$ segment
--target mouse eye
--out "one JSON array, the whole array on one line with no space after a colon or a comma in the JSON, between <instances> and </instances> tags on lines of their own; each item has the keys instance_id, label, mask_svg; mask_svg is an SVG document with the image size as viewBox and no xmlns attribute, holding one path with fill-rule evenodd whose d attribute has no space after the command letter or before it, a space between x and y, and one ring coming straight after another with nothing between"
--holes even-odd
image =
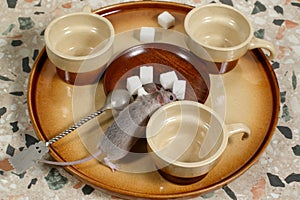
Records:
<instances>
[{"instance_id":1,"label":"mouse eye","mask_svg":"<svg viewBox=\"0 0 300 200\"><path fill-rule=\"evenodd\" d=\"M173 95L170 95L169 99L172 101L173 99L174 101L174 99Z\"/></svg>"}]
</instances>

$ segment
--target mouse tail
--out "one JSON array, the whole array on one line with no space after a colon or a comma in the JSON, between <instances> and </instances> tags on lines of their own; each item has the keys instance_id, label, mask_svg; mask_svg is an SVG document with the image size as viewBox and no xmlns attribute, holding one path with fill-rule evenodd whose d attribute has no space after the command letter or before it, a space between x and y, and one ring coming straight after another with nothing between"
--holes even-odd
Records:
<instances>
[{"instance_id":1,"label":"mouse tail","mask_svg":"<svg viewBox=\"0 0 300 200\"><path fill-rule=\"evenodd\" d=\"M100 149L99 151L88 157L84 158L80 160L73 161L67 162L62 162L52 161L39 159L38 162L39 162L51 165L62 166L67 166L80 164L88 161L91 160L96 157L101 155L102 153L102 152Z\"/></svg>"}]
</instances>

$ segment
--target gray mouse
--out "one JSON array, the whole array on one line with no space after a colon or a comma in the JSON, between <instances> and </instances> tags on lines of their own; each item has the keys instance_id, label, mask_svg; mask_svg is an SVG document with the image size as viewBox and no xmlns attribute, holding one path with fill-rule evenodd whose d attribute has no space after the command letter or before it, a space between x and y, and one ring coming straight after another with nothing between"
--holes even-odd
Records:
<instances>
[{"instance_id":1,"label":"gray mouse","mask_svg":"<svg viewBox=\"0 0 300 200\"><path fill-rule=\"evenodd\" d=\"M152 88L151 93L135 98L137 99L122 110L115 119L111 126L108 127L100 141L98 147L98 151L92 155L86 158L80 160L69 162L59 162L44 160L39 160L39 162L55 165L63 166L80 164L81 163L86 162L96 157L100 156L104 156L103 162L114 171L119 169L117 165L112 163L126 156L129 152L132 147L137 141L139 138L144 137L144 130L149 118L157 109L166 104L170 102L176 101L176 96L172 93L163 89L157 90Z\"/></svg>"}]
</instances>

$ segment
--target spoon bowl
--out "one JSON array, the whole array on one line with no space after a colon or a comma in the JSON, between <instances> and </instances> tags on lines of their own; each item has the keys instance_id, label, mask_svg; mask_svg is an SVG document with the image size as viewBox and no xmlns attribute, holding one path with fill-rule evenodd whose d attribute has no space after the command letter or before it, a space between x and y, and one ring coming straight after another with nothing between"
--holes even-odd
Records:
<instances>
[{"instance_id":1,"label":"spoon bowl","mask_svg":"<svg viewBox=\"0 0 300 200\"><path fill-rule=\"evenodd\" d=\"M111 109L121 110L125 108L129 103L131 99L131 95L130 94L127 90L121 89L116 89L112 91L111 91L107 96L106 100L103 106L100 110L104 110Z\"/></svg>"}]
</instances>

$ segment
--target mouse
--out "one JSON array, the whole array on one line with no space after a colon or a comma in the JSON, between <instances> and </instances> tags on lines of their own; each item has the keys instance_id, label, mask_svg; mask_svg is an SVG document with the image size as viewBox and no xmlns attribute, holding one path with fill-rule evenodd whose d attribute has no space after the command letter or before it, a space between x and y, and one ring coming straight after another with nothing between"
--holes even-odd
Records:
<instances>
[{"instance_id":1,"label":"mouse","mask_svg":"<svg viewBox=\"0 0 300 200\"><path fill-rule=\"evenodd\" d=\"M171 102L176 101L176 97L173 93L162 88L156 90L154 87L150 87L152 91L146 95L139 96L131 103L122 110L116 117L114 121L107 129L101 138L97 147L98 150L92 155L83 159L69 162L60 162L44 160L38 160L40 162L53 165L64 166L80 164L88 161L99 156L103 157L103 160L106 166L108 166L112 171L119 170L119 166L113 163L118 160L119 160L127 155L130 151L130 150L140 137L144 137L145 131L145 127L150 117L157 109L166 104Z\"/></svg>"}]
</instances>

